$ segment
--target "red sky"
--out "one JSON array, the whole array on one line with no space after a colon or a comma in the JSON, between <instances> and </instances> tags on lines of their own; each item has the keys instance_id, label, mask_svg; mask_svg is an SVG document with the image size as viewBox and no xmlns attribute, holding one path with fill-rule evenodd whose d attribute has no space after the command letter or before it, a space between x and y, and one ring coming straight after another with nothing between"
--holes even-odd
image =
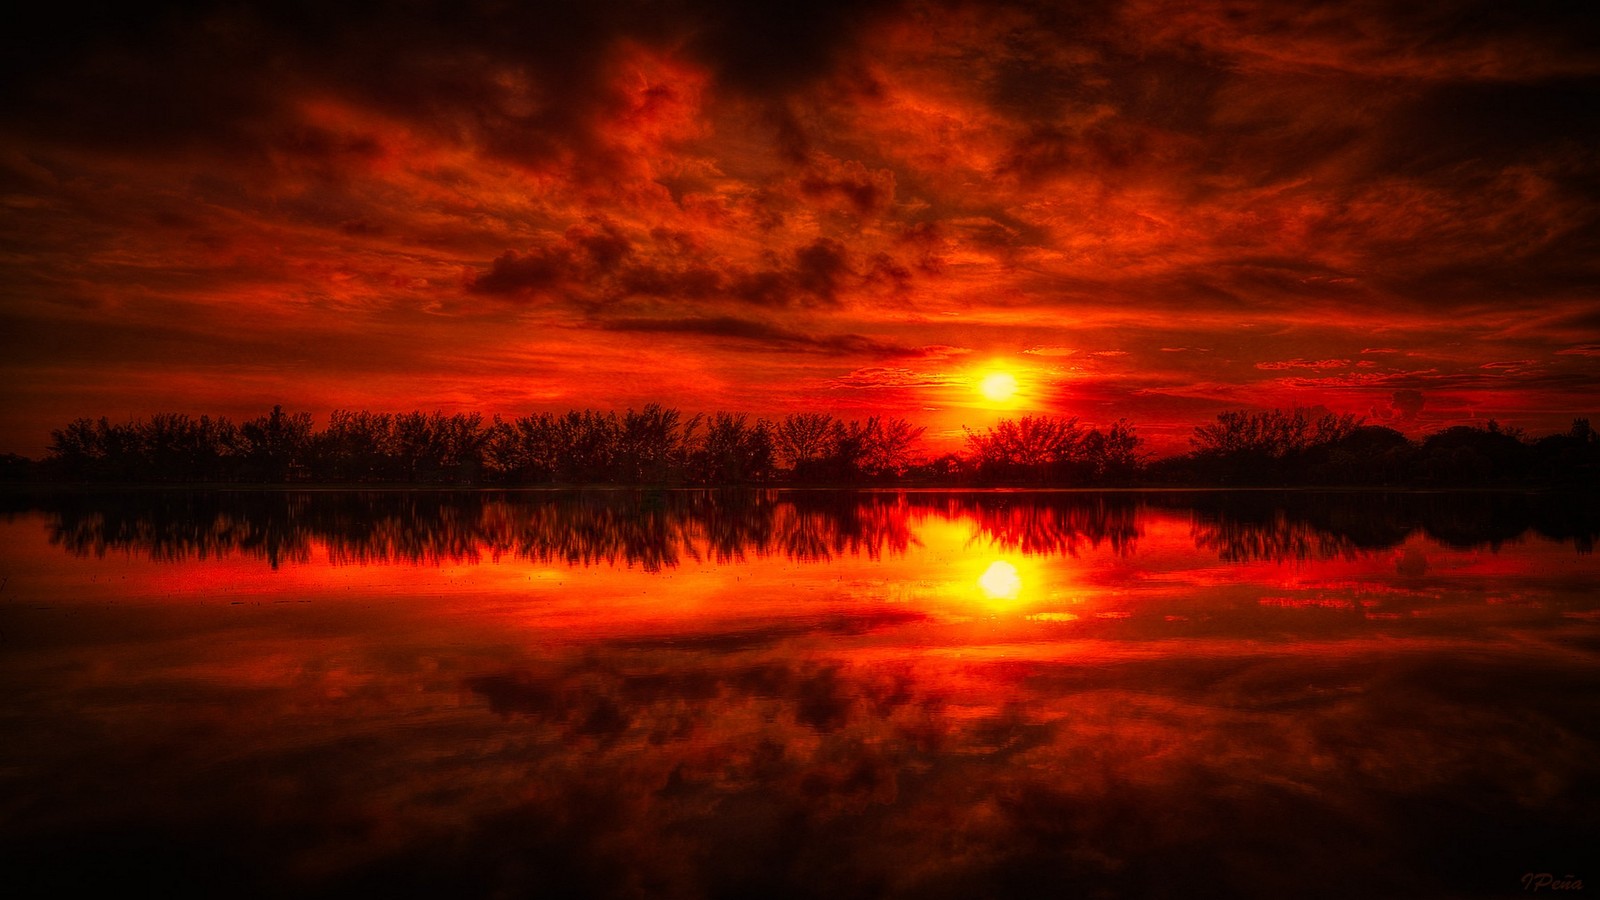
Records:
<instances>
[{"instance_id":1,"label":"red sky","mask_svg":"<svg viewBox=\"0 0 1600 900\"><path fill-rule=\"evenodd\" d=\"M1600 411L1600 40L1595 17L1532 4L1131 0L1091 4L818 3L763 6L730 0L519 4L419 1L360 13L304 4L51 5L52 23L8 30L0 80L0 451L42 454L51 430L78 416L136 417L164 410L252 417L279 403L323 417L335 407L501 413L666 403L690 411L889 413L927 425L934 441L1002 415L1049 412L1100 424L1126 416L1159 449L1179 449L1192 426L1228 408L1321 405L1417 433L1488 417L1543 433ZM992 370L1014 373L1020 394L999 408L975 389Z\"/></svg>"}]
</instances>

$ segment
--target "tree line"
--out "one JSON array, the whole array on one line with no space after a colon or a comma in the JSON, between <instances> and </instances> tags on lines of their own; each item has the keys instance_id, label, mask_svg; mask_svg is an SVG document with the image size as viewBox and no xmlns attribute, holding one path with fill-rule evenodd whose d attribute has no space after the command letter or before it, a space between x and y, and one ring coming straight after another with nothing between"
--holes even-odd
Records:
<instances>
[{"instance_id":1,"label":"tree line","mask_svg":"<svg viewBox=\"0 0 1600 900\"><path fill-rule=\"evenodd\" d=\"M837 483L868 483L899 479L912 467L922 430L899 418L879 417L848 421L817 413L798 414L776 421L727 412L689 416L655 403L622 413L589 409L486 420L478 413L335 411L320 431L309 413L274 410L238 425L225 418L168 413L126 423L81 418L56 431L38 473L50 480L111 482L208 483L593 484L738 485L796 479Z\"/></svg>"},{"instance_id":2,"label":"tree line","mask_svg":"<svg viewBox=\"0 0 1600 900\"><path fill-rule=\"evenodd\" d=\"M1145 469L1145 477L1158 482L1222 486L1369 485L1458 487L1555 485L1588 488L1600 487L1600 441L1587 418L1576 419L1568 431L1536 437L1490 420L1481 426L1461 425L1448 427L1415 440L1387 426L1365 424L1353 416L1315 413L1300 409L1223 412L1214 422L1195 428L1192 453L1156 462Z\"/></svg>"},{"instance_id":3,"label":"tree line","mask_svg":"<svg viewBox=\"0 0 1600 900\"><path fill-rule=\"evenodd\" d=\"M687 416L675 409L654 404L621 413L589 409L486 420L478 413L335 411L319 431L308 412L273 411L238 424L224 418L167 413L124 423L82 418L54 431L46 459L37 463L13 455L0 461L0 477L10 480L122 483L269 483L582 485L940 484L1070 486L1251 486L1330 485L1448 486L1600 483L1600 441L1586 419L1578 419L1568 431L1536 438L1490 421L1484 427L1452 426L1415 441L1393 428L1366 424L1352 416L1293 410L1232 411L1195 428L1187 454L1152 460L1134 426L1123 419L1104 427L1088 427L1075 418L1040 415L1001 420L984 429L965 429L962 450L930 458L922 451L923 428L893 416L848 420L815 411L768 419L727 412Z\"/></svg>"}]
</instances>

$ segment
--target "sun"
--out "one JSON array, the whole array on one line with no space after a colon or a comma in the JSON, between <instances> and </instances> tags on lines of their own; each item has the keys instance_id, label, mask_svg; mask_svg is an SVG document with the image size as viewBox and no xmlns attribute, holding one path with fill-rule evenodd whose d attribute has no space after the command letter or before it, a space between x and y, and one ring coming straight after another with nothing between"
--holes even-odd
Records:
<instances>
[{"instance_id":1,"label":"sun","mask_svg":"<svg viewBox=\"0 0 1600 900\"><path fill-rule=\"evenodd\" d=\"M1017 390L1017 383L1015 377L1009 373L1003 372L998 372L987 375L983 378L979 386L980 392L990 401L1000 403L1010 400Z\"/></svg>"}]
</instances>

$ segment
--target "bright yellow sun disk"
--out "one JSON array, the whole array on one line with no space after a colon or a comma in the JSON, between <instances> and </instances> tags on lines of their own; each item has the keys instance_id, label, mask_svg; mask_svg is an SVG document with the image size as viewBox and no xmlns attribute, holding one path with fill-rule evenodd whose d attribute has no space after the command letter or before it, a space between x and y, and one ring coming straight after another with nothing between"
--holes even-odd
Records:
<instances>
[{"instance_id":1,"label":"bright yellow sun disk","mask_svg":"<svg viewBox=\"0 0 1600 900\"><path fill-rule=\"evenodd\" d=\"M980 382L980 391L989 400L995 402L1003 402L1009 400L1017 389L1016 379L1011 374L1002 372L988 375Z\"/></svg>"},{"instance_id":2,"label":"bright yellow sun disk","mask_svg":"<svg viewBox=\"0 0 1600 900\"><path fill-rule=\"evenodd\" d=\"M992 599L1001 600L1015 599L1021 591L1021 579L1015 566L1003 559L991 564L979 578L978 583L986 595Z\"/></svg>"}]
</instances>

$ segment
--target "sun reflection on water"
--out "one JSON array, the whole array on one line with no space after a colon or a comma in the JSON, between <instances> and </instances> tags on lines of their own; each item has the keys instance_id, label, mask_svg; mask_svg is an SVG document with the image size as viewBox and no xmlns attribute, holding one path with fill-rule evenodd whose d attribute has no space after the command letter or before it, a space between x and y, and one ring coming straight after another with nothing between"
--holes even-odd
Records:
<instances>
[{"instance_id":1,"label":"sun reflection on water","mask_svg":"<svg viewBox=\"0 0 1600 900\"><path fill-rule=\"evenodd\" d=\"M978 579L978 584L990 599L1003 600L1012 600L1018 596L1022 587L1022 581L1017 569L1013 564L1005 560L997 560L990 565Z\"/></svg>"}]
</instances>

